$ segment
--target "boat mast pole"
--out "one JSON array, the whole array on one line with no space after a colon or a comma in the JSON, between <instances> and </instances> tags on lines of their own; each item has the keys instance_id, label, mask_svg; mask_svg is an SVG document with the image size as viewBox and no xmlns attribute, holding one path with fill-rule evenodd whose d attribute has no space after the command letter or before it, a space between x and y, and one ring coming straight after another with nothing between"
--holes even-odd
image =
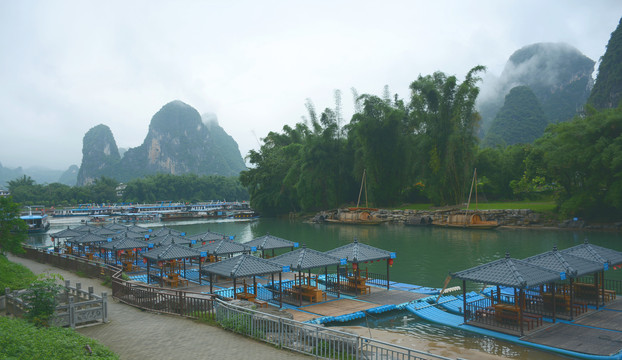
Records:
<instances>
[{"instance_id":1,"label":"boat mast pole","mask_svg":"<svg viewBox=\"0 0 622 360\"><path fill-rule=\"evenodd\" d=\"M363 174L361 185L357 202L357 208L359 207L360 199L362 193L364 182L365 184L365 177L366 169L364 169ZM367 190L366 192L366 203L367 201Z\"/></svg>"},{"instance_id":2,"label":"boat mast pole","mask_svg":"<svg viewBox=\"0 0 622 360\"><path fill-rule=\"evenodd\" d=\"M471 197L473 191L473 187L475 182L476 173L476 169L475 168L469 195L469 196L467 204L467 208L465 211L465 217L469 216L468 215L468 210L470 205ZM477 204L477 199L476 202ZM477 193L477 190L476 191ZM477 208L477 205L476 206Z\"/></svg>"}]
</instances>

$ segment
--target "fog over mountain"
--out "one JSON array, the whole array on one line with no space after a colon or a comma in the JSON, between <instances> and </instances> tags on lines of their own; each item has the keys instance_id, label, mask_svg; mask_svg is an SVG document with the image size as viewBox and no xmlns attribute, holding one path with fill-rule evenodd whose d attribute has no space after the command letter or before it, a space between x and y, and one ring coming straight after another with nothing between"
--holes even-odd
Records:
<instances>
[{"instance_id":1,"label":"fog over mountain","mask_svg":"<svg viewBox=\"0 0 622 360\"><path fill-rule=\"evenodd\" d=\"M480 135L485 135L497 114L503 105L505 97L511 89L520 86L528 86L535 95L544 112L547 123L553 123L569 120L579 112L585 104L593 84L593 76L595 62L587 57L574 47L564 43L537 43L520 48L511 55L499 77L490 76L485 79L481 86L480 96L478 100L478 108L482 117L481 127L482 131Z\"/></svg>"}]
</instances>

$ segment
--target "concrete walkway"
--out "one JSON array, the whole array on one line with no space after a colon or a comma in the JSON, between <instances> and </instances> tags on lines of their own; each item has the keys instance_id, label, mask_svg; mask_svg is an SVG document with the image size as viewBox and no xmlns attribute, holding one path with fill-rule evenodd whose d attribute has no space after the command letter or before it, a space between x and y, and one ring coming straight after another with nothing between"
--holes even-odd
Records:
<instances>
[{"instance_id":1,"label":"concrete walkway","mask_svg":"<svg viewBox=\"0 0 622 360\"><path fill-rule=\"evenodd\" d=\"M308 359L312 357L285 350L280 350L271 345L257 341L229 332L218 327L199 323L189 319L171 315L162 315L141 310L118 302L111 297L111 289L102 285L99 279L81 278L73 273L41 263L7 254L10 261L22 264L37 274L46 273L60 274L66 280L70 280L72 284L80 282L84 290L93 285L96 294L106 291L109 296L108 310L109 323L81 328L77 330L81 334L97 340L106 345L123 359L244 359L265 360Z\"/></svg>"}]
</instances>

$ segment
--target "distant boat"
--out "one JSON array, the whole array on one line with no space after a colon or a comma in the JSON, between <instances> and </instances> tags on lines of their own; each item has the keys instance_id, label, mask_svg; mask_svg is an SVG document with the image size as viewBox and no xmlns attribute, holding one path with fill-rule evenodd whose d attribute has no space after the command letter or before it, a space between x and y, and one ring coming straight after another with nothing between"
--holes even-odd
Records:
<instances>
[{"instance_id":1,"label":"distant boat","mask_svg":"<svg viewBox=\"0 0 622 360\"><path fill-rule=\"evenodd\" d=\"M251 220L256 219L260 217L259 213L258 213L251 209L247 210L241 210L233 211L228 217L228 218L236 220Z\"/></svg>"},{"instance_id":2,"label":"distant boat","mask_svg":"<svg viewBox=\"0 0 622 360\"><path fill-rule=\"evenodd\" d=\"M372 214L379 209L367 207L366 171L364 169L362 178L361 185L356 207L352 207L345 209L339 209L335 212L326 216L322 217L322 220L328 223L330 223L360 225L379 225L385 221L377 218ZM361 196L364 188L365 192L365 207L359 207Z\"/></svg>"},{"instance_id":3,"label":"distant boat","mask_svg":"<svg viewBox=\"0 0 622 360\"><path fill-rule=\"evenodd\" d=\"M28 207L28 212L21 215L20 218L26 222L28 226L28 233L43 233L48 231L50 227L50 224L48 220L48 215L46 214L43 206L34 205ZM33 207L35 209L33 212Z\"/></svg>"},{"instance_id":4,"label":"distant boat","mask_svg":"<svg viewBox=\"0 0 622 360\"><path fill-rule=\"evenodd\" d=\"M475 168L467 205L467 208L463 214L454 214L445 216L441 219L432 221L432 224L438 226L462 228L481 229L493 229L499 226L498 221L489 221L483 220L477 209L477 174ZM469 210L474 184L475 186L475 210Z\"/></svg>"}]
</instances>

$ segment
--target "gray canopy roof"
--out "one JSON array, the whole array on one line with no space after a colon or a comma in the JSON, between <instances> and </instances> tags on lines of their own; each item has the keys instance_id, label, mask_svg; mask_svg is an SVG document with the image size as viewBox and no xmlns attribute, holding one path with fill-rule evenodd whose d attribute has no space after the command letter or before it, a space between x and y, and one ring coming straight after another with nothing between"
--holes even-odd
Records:
<instances>
[{"instance_id":1,"label":"gray canopy roof","mask_svg":"<svg viewBox=\"0 0 622 360\"><path fill-rule=\"evenodd\" d=\"M150 232L150 229L136 225L135 224L133 225L128 227L127 229L130 231L136 232L139 233L145 233Z\"/></svg>"},{"instance_id":2,"label":"gray canopy roof","mask_svg":"<svg viewBox=\"0 0 622 360\"><path fill-rule=\"evenodd\" d=\"M68 226L67 229L64 229L58 232L49 235L53 238L69 238L76 237L84 235L84 233L71 229Z\"/></svg>"},{"instance_id":3,"label":"gray canopy roof","mask_svg":"<svg viewBox=\"0 0 622 360\"><path fill-rule=\"evenodd\" d=\"M118 235L113 236L113 239L134 238L135 239L145 239L148 234L146 233L139 233L127 230L127 231L122 232L117 234Z\"/></svg>"},{"instance_id":4,"label":"gray canopy roof","mask_svg":"<svg viewBox=\"0 0 622 360\"><path fill-rule=\"evenodd\" d=\"M98 235L105 236L115 235L119 233L120 232L115 230L103 228L98 228L98 229L90 231L90 232Z\"/></svg>"},{"instance_id":5,"label":"gray canopy roof","mask_svg":"<svg viewBox=\"0 0 622 360\"><path fill-rule=\"evenodd\" d=\"M355 238L353 243L348 244L332 250L326 251L325 254L331 255L340 259L346 258L348 262L357 263L367 261L372 261L386 259L392 259L396 257L395 253L377 248L361 243Z\"/></svg>"},{"instance_id":6,"label":"gray canopy roof","mask_svg":"<svg viewBox=\"0 0 622 360\"><path fill-rule=\"evenodd\" d=\"M555 248L551 251L547 252L524 259L526 262L546 268L555 271L559 273L564 272L570 277L577 277L597 272L603 269L603 263L575 256L569 253L563 254Z\"/></svg>"},{"instance_id":7,"label":"gray canopy roof","mask_svg":"<svg viewBox=\"0 0 622 360\"><path fill-rule=\"evenodd\" d=\"M298 243L277 237L267 234L267 235L254 239L244 244L251 247L255 247L259 250L267 250L274 249L289 248L298 247Z\"/></svg>"},{"instance_id":8,"label":"gray canopy roof","mask_svg":"<svg viewBox=\"0 0 622 360\"><path fill-rule=\"evenodd\" d=\"M92 232L96 230L101 229L99 227L87 224L83 225L81 225L74 228L72 228L72 230L84 233L85 232Z\"/></svg>"},{"instance_id":9,"label":"gray canopy roof","mask_svg":"<svg viewBox=\"0 0 622 360\"><path fill-rule=\"evenodd\" d=\"M128 229L128 227L124 225L116 223L113 223L109 224L105 224L103 227L107 229L118 231L124 231Z\"/></svg>"},{"instance_id":10,"label":"gray canopy roof","mask_svg":"<svg viewBox=\"0 0 622 360\"><path fill-rule=\"evenodd\" d=\"M163 227L159 229L155 229L151 232L151 236L162 236L170 234L178 236L184 236L186 232L184 232L166 227Z\"/></svg>"},{"instance_id":11,"label":"gray canopy roof","mask_svg":"<svg viewBox=\"0 0 622 360\"><path fill-rule=\"evenodd\" d=\"M153 242L155 246L163 246L168 245L173 243L183 245L188 245L193 243L195 241L190 239L173 234L167 234L159 236L149 236L149 242Z\"/></svg>"},{"instance_id":12,"label":"gray canopy roof","mask_svg":"<svg viewBox=\"0 0 622 360\"><path fill-rule=\"evenodd\" d=\"M80 244L88 244L93 243L106 242L109 237L95 234L89 232L85 232L82 236L71 238L66 241L67 243Z\"/></svg>"},{"instance_id":13,"label":"gray canopy roof","mask_svg":"<svg viewBox=\"0 0 622 360\"><path fill-rule=\"evenodd\" d=\"M499 285L517 288L525 288L553 282L560 279L560 273L522 260L510 258L507 252L505 258L500 259L468 269L452 274L452 277L491 285Z\"/></svg>"},{"instance_id":14,"label":"gray canopy roof","mask_svg":"<svg viewBox=\"0 0 622 360\"><path fill-rule=\"evenodd\" d=\"M298 270L298 271L315 268L337 265L341 265L341 260L338 258L313 249L307 248L303 244L303 247L299 249L277 256L269 260L285 266L290 266L291 270Z\"/></svg>"},{"instance_id":15,"label":"gray canopy roof","mask_svg":"<svg viewBox=\"0 0 622 360\"><path fill-rule=\"evenodd\" d=\"M246 245L247 244L242 244L231 241L231 240L222 239L212 243L201 246L195 248L201 251L205 251L209 254L219 256L240 253L250 253L252 248Z\"/></svg>"},{"instance_id":16,"label":"gray canopy roof","mask_svg":"<svg viewBox=\"0 0 622 360\"><path fill-rule=\"evenodd\" d=\"M234 257L218 262L207 265L203 267L202 272L218 275L233 279L237 278L268 274L271 274L290 271L281 265L266 259L259 258L248 254L244 254L239 256Z\"/></svg>"},{"instance_id":17,"label":"gray canopy roof","mask_svg":"<svg viewBox=\"0 0 622 360\"><path fill-rule=\"evenodd\" d=\"M171 244L161 247L155 248L143 254L143 257L151 260L158 261L172 260L195 257L204 256L207 254L201 254L201 252L183 245L175 244Z\"/></svg>"},{"instance_id":18,"label":"gray canopy roof","mask_svg":"<svg viewBox=\"0 0 622 360\"><path fill-rule=\"evenodd\" d=\"M224 239L229 237L223 234L212 232L208 230L207 232L196 234L189 237L189 238L194 239L198 241L214 241Z\"/></svg>"},{"instance_id":19,"label":"gray canopy roof","mask_svg":"<svg viewBox=\"0 0 622 360\"><path fill-rule=\"evenodd\" d=\"M121 238L123 239L115 240L108 242L104 243L101 248L109 250L123 250L137 248L145 248L149 247L149 243L142 240L137 239L133 238Z\"/></svg>"},{"instance_id":20,"label":"gray canopy roof","mask_svg":"<svg viewBox=\"0 0 622 360\"><path fill-rule=\"evenodd\" d=\"M622 264L622 253L614 250L602 247L588 243L587 238L584 243L567 249L561 250L562 254L570 254L587 259L599 262L603 265L606 261L611 265L617 265Z\"/></svg>"}]
</instances>

